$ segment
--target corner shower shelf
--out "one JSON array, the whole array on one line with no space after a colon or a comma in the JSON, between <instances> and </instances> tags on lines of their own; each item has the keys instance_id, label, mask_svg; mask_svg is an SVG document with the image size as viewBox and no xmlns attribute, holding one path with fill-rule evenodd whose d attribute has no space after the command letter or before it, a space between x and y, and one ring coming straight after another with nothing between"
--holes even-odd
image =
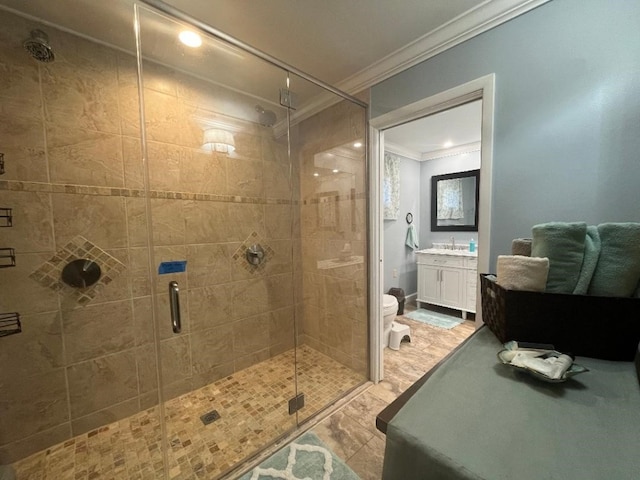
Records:
<instances>
[{"instance_id":1,"label":"corner shower shelf","mask_svg":"<svg viewBox=\"0 0 640 480\"><path fill-rule=\"evenodd\" d=\"M4 208L0 207L0 227L12 227L12 209L10 208Z\"/></svg>"},{"instance_id":2,"label":"corner shower shelf","mask_svg":"<svg viewBox=\"0 0 640 480\"><path fill-rule=\"evenodd\" d=\"M6 336L22 332L19 313L15 312L11 313L6 313L0 314L0 337Z\"/></svg>"},{"instance_id":3,"label":"corner shower shelf","mask_svg":"<svg viewBox=\"0 0 640 480\"><path fill-rule=\"evenodd\" d=\"M16 264L15 248L0 248L0 268L14 267Z\"/></svg>"}]
</instances>

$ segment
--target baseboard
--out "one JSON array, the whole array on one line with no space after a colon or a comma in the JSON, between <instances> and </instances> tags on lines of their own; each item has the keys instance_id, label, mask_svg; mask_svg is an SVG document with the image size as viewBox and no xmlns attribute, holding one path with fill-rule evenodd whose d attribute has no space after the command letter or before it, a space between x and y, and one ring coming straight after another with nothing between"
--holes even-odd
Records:
<instances>
[{"instance_id":1,"label":"baseboard","mask_svg":"<svg viewBox=\"0 0 640 480\"><path fill-rule=\"evenodd\" d=\"M414 292L414 293L407 295L405 295L405 303L415 303L417 298L417 292Z\"/></svg>"}]
</instances>

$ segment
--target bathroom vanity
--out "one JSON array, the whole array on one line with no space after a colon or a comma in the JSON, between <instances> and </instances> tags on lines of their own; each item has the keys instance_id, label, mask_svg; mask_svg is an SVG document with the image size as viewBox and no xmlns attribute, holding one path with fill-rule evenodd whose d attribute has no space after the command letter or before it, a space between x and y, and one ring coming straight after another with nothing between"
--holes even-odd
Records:
<instances>
[{"instance_id":1,"label":"bathroom vanity","mask_svg":"<svg viewBox=\"0 0 640 480\"><path fill-rule=\"evenodd\" d=\"M477 252L470 252L466 250L440 249L431 248L422 250L416 252L417 261L418 281L417 304L426 303L461 310L464 320L468 312L476 313L477 261Z\"/></svg>"}]
</instances>

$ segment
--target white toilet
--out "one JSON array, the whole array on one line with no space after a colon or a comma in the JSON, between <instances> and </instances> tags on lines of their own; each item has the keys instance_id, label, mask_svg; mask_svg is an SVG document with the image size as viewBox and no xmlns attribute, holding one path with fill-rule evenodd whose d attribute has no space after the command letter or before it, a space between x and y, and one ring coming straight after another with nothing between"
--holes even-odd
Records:
<instances>
[{"instance_id":1,"label":"white toilet","mask_svg":"<svg viewBox=\"0 0 640 480\"><path fill-rule=\"evenodd\" d=\"M392 328L392 324L396 316L398 309L398 302L395 296L384 294L383 297L383 334L382 341L383 347L387 347L389 343L390 332Z\"/></svg>"}]
</instances>

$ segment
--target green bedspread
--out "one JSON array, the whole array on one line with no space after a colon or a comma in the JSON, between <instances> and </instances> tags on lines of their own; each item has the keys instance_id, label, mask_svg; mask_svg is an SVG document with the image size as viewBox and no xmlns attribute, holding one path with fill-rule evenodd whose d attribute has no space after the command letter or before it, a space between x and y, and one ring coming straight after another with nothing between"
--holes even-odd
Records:
<instances>
[{"instance_id":1,"label":"green bedspread","mask_svg":"<svg viewBox=\"0 0 640 480\"><path fill-rule=\"evenodd\" d=\"M597 479L640 480L640 389L633 362L616 362L579 357L575 361L591 370L561 384L548 384L500 364L496 355L502 346L488 328L483 328L440 367L390 422L387 432L383 480L429 479L444 480L455 479L582 480Z\"/></svg>"}]
</instances>

